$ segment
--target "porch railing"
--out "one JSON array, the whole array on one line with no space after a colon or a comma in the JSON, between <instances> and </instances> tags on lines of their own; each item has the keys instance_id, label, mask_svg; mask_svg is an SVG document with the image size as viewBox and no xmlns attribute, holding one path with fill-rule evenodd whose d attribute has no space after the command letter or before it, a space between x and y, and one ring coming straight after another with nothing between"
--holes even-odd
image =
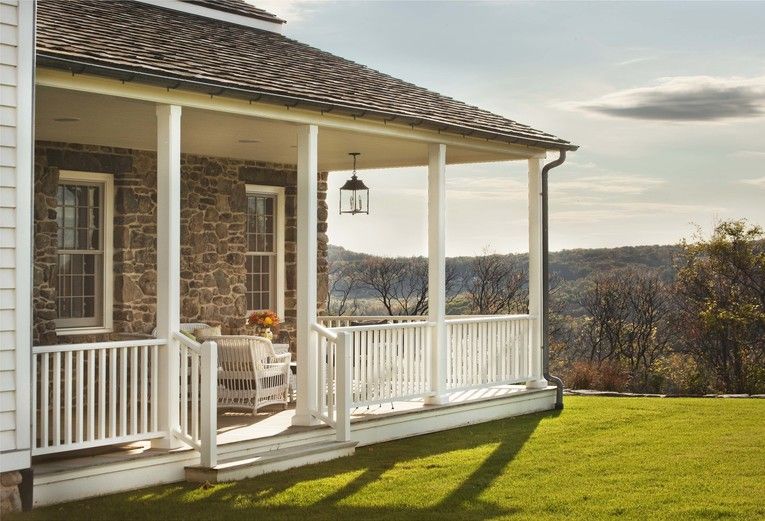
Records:
<instances>
[{"instance_id":1,"label":"porch railing","mask_svg":"<svg viewBox=\"0 0 765 521\"><path fill-rule=\"evenodd\" d=\"M350 335L352 354L352 405L355 407L406 400L427 395L430 390L429 373L431 332L433 323L418 321L337 328L334 330L346 332Z\"/></svg>"},{"instance_id":2,"label":"porch railing","mask_svg":"<svg viewBox=\"0 0 765 521\"><path fill-rule=\"evenodd\" d=\"M351 377L351 363L350 358L351 344L351 337L347 332L330 330L318 324L314 324L312 333L317 336L318 361L317 396L316 408L312 413L317 419L329 425L335 429L338 441L350 441Z\"/></svg>"},{"instance_id":3,"label":"porch railing","mask_svg":"<svg viewBox=\"0 0 765 521\"><path fill-rule=\"evenodd\" d=\"M364 325L369 325L385 323L390 324L414 322L421 322L425 317L421 315L398 315L394 316L382 315L350 316L342 316L323 315L316 318L317 322L327 328L352 327Z\"/></svg>"},{"instance_id":4,"label":"porch railing","mask_svg":"<svg viewBox=\"0 0 765 521\"><path fill-rule=\"evenodd\" d=\"M180 355L179 388L179 425L175 435L182 441L200 451L201 466L214 467L217 463L217 343L209 341L200 344L179 333L173 333L174 340L178 342Z\"/></svg>"},{"instance_id":5,"label":"porch railing","mask_svg":"<svg viewBox=\"0 0 765 521\"><path fill-rule=\"evenodd\" d=\"M160 339L43 346L32 347L32 373L35 377L32 392L33 413L32 418L33 455L39 455L163 437L165 433L159 430L157 401L158 391L158 351L166 347L166 340Z\"/></svg>"},{"instance_id":6,"label":"porch railing","mask_svg":"<svg viewBox=\"0 0 765 521\"><path fill-rule=\"evenodd\" d=\"M447 374L446 389L453 390L496 384L510 384L524 382L533 378L531 364L531 325L534 319L528 315L502 315L469 318L447 319Z\"/></svg>"}]
</instances>

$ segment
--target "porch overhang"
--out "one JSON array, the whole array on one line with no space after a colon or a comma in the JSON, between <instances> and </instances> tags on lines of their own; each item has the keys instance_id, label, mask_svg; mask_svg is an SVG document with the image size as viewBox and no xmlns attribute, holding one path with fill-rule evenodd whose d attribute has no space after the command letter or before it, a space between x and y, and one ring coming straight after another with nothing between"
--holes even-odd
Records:
<instances>
[{"instance_id":1,"label":"porch overhang","mask_svg":"<svg viewBox=\"0 0 765 521\"><path fill-rule=\"evenodd\" d=\"M364 168L388 168L427 165L427 145L441 143L447 146L447 164L458 164L522 160L545 157L546 151L560 147L517 143L440 129L431 128L423 122L419 125L367 115L363 117L338 110L322 110L308 106L279 104L220 94L117 79L85 73L77 74L38 66L36 81L38 87L37 138L52 141L70 141L151 150L156 146L151 123L155 104L171 104L184 106L184 152L294 164L296 125L315 124L322 130L319 145L319 169L323 171L348 169L348 151L358 151L364 153ZM239 139L248 138L254 132L266 137L259 143L240 146ZM55 118L74 115L81 121L58 125L52 123ZM216 132L205 132L212 127Z\"/></svg>"},{"instance_id":2,"label":"porch overhang","mask_svg":"<svg viewBox=\"0 0 765 521\"><path fill-rule=\"evenodd\" d=\"M274 105L289 109L300 108L321 113L332 113L354 119L361 118L386 124L393 122L403 126L416 127L441 134L482 139L490 142L525 146L533 148L577 150L578 146L567 142L541 137L532 139L498 131L488 131L468 124L458 125L444 121L411 116L400 112L376 110L337 102L320 101L283 94L272 93L254 89L244 89L220 83L176 78L169 76L109 66L93 64L78 60L42 55L38 55L37 65L48 68L67 71L72 74L84 74L113 79L126 83L136 83L195 93L202 93L211 97L222 97Z\"/></svg>"}]
</instances>

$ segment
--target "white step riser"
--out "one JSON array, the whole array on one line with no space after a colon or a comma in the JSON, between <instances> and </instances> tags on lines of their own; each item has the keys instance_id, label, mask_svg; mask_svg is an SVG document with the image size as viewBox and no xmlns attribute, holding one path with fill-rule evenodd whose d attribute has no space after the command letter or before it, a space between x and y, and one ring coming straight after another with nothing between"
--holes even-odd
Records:
<instances>
[{"instance_id":1,"label":"white step riser","mask_svg":"<svg viewBox=\"0 0 765 521\"><path fill-rule=\"evenodd\" d=\"M218 449L219 460L224 459L232 459L242 457L246 457L254 453L258 453L301 446L307 443L324 442L334 441L335 437L334 431L328 430L323 430L285 436L279 436L274 440L267 438L257 440L240 442L219 446Z\"/></svg>"},{"instance_id":2,"label":"white step riser","mask_svg":"<svg viewBox=\"0 0 765 521\"><path fill-rule=\"evenodd\" d=\"M215 472L201 469L186 469L186 480L193 482L204 482L217 483L247 479L270 473L282 471L306 465L315 464L353 455L355 449L352 447L296 457L279 461L250 465L234 469Z\"/></svg>"}]
</instances>

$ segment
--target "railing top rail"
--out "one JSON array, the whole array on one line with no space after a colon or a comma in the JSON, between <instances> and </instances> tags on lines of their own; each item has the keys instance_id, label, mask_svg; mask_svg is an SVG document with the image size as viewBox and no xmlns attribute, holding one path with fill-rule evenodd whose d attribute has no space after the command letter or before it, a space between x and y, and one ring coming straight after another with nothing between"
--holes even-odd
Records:
<instances>
[{"instance_id":1,"label":"railing top rail","mask_svg":"<svg viewBox=\"0 0 765 521\"><path fill-rule=\"evenodd\" d=\"M515 321L532 320L536 318L536 316L525 314L520 314L516 315L486 315L477 317L450 319L446 319L446 324L458 324L481 323L505 321Z\"/></svg>"},{"instance_id":2,"label":"railing top rail","mask_svg":"<svg viewBox=\"0 0 765 521\"><path fill-rule=\"evenodd\" d=\"M337 340L337 336L336 332L321 325L321 324L314 323L311 328L318 333L322 335L327 337L332 340Z\"/></svg>"},{"instance_id":3,"label":"railing top rail","mask_svg":"<svg viewBox=\"0 0 765 521\"><path fill-rule=\"evenodd\" d=\"M428 315L423 315L321 315L316 318L319 322L336 320L353 321L358 321L371 320L382 321L384 320L399 321L407 320L412 321L422 321L427 319ZM447 319L460 319L469 318L492 317L498 315L447 315Z\"/></svg>"},{"instance_id":4,"label":"railing top rail","mask_svg":"<svg viewBox=\"0 0 765 521\"><path fill-rule=\"evenodd\" d=\"M158 339L152 338L150 339L144 339L120 341L110 341L87 343L50 345L42 346L33 346L32 351L35 354L75 351L80 351L98 349L110 349L130 347L155 346L166 345L167 339Z\"/></svg>"},{"instance_id":5,"label":"railing top rail","mask_svg":"<svg viewBox=\"0 0 765 521\"><path fill-rule=\"evenodd\" d=\"M402 329L403 328L415 328L430 327L434 325L434 322L422 321L417 322L390 323L386 324L377 324L353 326L333 327L331 331L340 332L340 331L353 332L375 330Z\"/></svg>"},{"instance_id":6,"label":"railing top rail","mask_svg":"<svg viewBox=\"0 0 765 521\"><path fill-rule=\"evenodd\" d=\"M202 343L197 342L193 340L185 335L177 331L173 333L173 338L181 343L188 348L201 355Z\"/></svg>"},{"instance_id":7,"label":"railing top rail","mask_svg":"<svg viewBox=\"0 0 765 521\"><path fill-rule=\"evenodd\" d=\"M422 320L426 315L322 315L317 317L318 320L391 320Z\"/></svg>"}]
</instances>

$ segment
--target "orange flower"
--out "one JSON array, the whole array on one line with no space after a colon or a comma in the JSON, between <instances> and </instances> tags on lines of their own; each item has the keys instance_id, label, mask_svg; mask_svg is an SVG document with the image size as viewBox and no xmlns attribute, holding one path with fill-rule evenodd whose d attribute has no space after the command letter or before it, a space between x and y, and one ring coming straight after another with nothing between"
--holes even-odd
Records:
<instances>
[{"instance_id":1,"label":"orange flower","mask_svg":"<svg viewBox=\"0 0 765 521\"><path fill-rule=\"evenodd\" d=\"M269 309L264 311L256 311L250 314L247 320L247 324L251 326L257 326L263 328L278 326L280 320L277 314Z\"/></svg>"}]
</instances>

